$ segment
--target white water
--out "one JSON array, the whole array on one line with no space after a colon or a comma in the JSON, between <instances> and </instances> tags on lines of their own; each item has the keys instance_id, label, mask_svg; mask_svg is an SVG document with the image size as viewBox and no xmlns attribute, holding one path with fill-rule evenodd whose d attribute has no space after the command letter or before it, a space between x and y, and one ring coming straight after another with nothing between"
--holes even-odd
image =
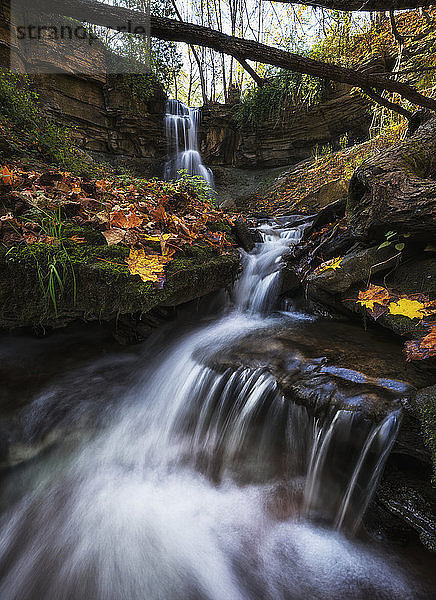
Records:
<instances>
[{"instance_id":1,"label":"white water","mask_svg":"<svg viewBox=\"0 0 436 600\"><path fill-rule=\"evenodd\" d=\"M277 303L282 258L301 237L302 229L262 229L264 242L244 257L245 269L234 293L234 304L220 320L201 327L164 349L151 346L143 362L141 377L136 377L109 418L109 425L94 438L85 439L37 463L21 494L6 510L0 524L0 600L244 600L418 598L417 592L393 564L364 545L350 540L335 528L356 531L396 432L398 414L392 413L378 424L364 423L352 412L332 409L324 418L312 418L304 407L284 400L273 377L265 369L231 368L214 369L207 365L244 335L272 325L275 317L263 314ZM92 395L92 386L85 392L78 374L77 392ZM292 312L287 315L292 328Z\"/></svg>"},{"instance_id":2,"label":"white water","mask_svg":"<svg viewBox=\"0 0 436 600\"><path fill-rule=\"evenodd\" d=\"M202 177L213 188L213 178L212 171L203 164L198 147L197 135L200 116L200 110L197 108L192 108L188 107L178 100L169 99L167 102L165 121L166 136L168 145L168 158L165 167L164 176L166 180L173 180L178 178L178 174L180 170L186 170L188 174Z\"/></svg>"}]
</instances>

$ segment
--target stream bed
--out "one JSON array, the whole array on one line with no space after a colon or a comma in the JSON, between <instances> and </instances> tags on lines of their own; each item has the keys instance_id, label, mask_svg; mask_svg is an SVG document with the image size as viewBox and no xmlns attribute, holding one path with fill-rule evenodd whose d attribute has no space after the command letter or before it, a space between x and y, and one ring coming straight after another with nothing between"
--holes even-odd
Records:
<instances>
[{"instance_id":1,"label":"stream bed","mask_svg":"<svg viewBox=\"0 0 436 600\"><path fill-rule=\"evenodd\" d=\"M366 535L361 524L402 421L402 401L417 387L425 386L427 375L414 368L401 369L399 348L387 338L349 323L330 320L292 304L278 304L282 258L300 239L305 226L287 227L267 225L260 231L263 241L249 254L243 254L244 270L229 300L215 298L214 307L189 307L178 321L158 328L147 342L121 349L102 326L76 327L39 340L23 334L0 337L0 372L5 383L0 390L0 454L3 486L0 495L0 600L237 600L370 599L424 599L436 592L427 560L417 552L408 553Z\"/></svg>"}]
</instances>

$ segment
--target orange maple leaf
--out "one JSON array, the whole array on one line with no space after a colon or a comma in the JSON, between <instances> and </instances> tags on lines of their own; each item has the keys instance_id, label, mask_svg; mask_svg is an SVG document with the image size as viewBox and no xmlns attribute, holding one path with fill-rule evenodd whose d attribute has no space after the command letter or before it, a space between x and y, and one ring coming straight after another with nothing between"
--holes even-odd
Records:
<instances>
[{"instance_id":1,"label":"orange maple leaf","mask_svg":"<svg viewBox=\"0 0 436 600\"><path fill-rule=\"evenodd\" d=\"M383 287L371 284L366 291L360 291L356 302L367 308L371 311L375 310L374 309L374 304L379 304L383 306L386 306L391 298L389 291Z\"/></svg>"},{"instance_id":2,"label":"orange maple leaf","mask_svg":"<svg viewBox=\"0 0 436 600\"><path fill-rule=\"evenodd\" d=\"M111 225L114 227L118 227L124 229L128 229L140 226L143 222L143 218L138 216L134 213L130 212L126 214L123 211L119 210L111 213L110 218Z\"/></svg>"}]
</instances>

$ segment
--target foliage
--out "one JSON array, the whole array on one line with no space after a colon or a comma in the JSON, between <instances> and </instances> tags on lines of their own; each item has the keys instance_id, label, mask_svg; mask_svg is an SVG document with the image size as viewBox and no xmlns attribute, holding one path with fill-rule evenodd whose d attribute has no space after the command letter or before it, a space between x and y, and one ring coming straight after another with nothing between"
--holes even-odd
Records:
<instances>
[{"instance_id":1,"label":"foliage","mask_svg":"<svg viewBox=\"0 0 436 600\"><path fill-rule=\"evenodd\" d=\"M314 197L317 190L327 182L337 180L346 181L350 179L355 169L375 152L388 147L400 137L405 129L405 125L401 124L385 131L384 133L369 141L322 156L318 156L311 164L305 163L303 167L294 169L291 173L280 177L276 185L273 185L253 196L247 197L248 206L255 206L256 210L272 215L290 214L294 212L311 213L314 207L310 207L310 198Z\"/></svg>"},{"instance_id":2,"label":"foliage","mask_svg":"<svg viewBox=\"0 0 436 600\"><path fill-rule=\"evenodd\" d=\"M161 288L165 280L165 268L175 257L176 253L199 245L211 247L217 253L224 253L232 247L232 241L227 238L225 231L232 220L212 205L205 195L204 184L186 176L173 183L125 177L111 177L93 180L73 176L69 173L54 171L42 173L9 165L0 169L5 174L0 185L12 204L17 203L26 205L26 211L16 215L12 210L0 219L0 242L7 248L18 245L27 245L31 250L44 244L47 248L48 269L41 269L38 261L38 272L56 311L56 293L63 292L65 276L71 274L75 283L74 271L69 270L69 248L87 241L79 236L67 235L65 225L68 215L73 215L75 225L93 227L99 237L103 235L109 246L119 245L130 249L124 268ZM50 248L57 249L52 255Z\"/></svg>"},{"instance_id":3,"label":"foliage","mask_svg":"<svg viewBox=\"0 0 436 600\"><path fill-rule=\"evenodd\" d=\"M69 170L76 172L83 172L89 170L89 165L84 159L74 144L71 130L44 115L38 103L38 95L33 89L27 75L19 75L3 70L0 74L0 118L5 118L16 127L16 129L26 137L28 146L33 150L40 152L54 162Z\"/></svg>"},{"instance_id":4,"label":"foliage","mask_svg":"<svg viewBox=\"0 0 436 600\"><path fill-rule=\"evenodd\" d=\"M390 246L391 244L395 244L394 246L397 251L400 252L405 248L405 243L402 238L406 238L410 237L410 234L406 234L400 235L395 231L388 231L385 235L385 241L380 244L378 248L380 249L386 247Z\"/></svg>"},{"instance_id":5,"label":"foliage","mask_svg":"<svg viewBox=\"0 0 436 600\"><path fill-rule=\"evenodd\" d=\"M179 190L196 196L200 201L213 203L215 192L203 177L189 174L186 170L180 170L178 173L178 178L174 184Z\"/></svg>"},{"instance_id":6,"label":"foliage","mask_svg":"<svg viewBox=\"0 0 436 600\"><path fill-rule=\"evenodd\" d=\"M336 270L341 268L341 264L343 257L337 257L323 263L316 269L315 268L315 273L319 274L328 270Z\"/></svg>"},{"instance_id":7,"label":"foliage","mask_svg":"<svg viewBox=\"0 0 436 600\"><path fill-rule=\"evenodd\" d=\"M367 309L375 320L381 316L387 314L396 315L418 321L420 325L427 318L434 321L436 317L436 303L423 294L408 295L404 294L398 294L381 286L371 284L367 289L359 292L356 302ZM407 360L421 360L436 356L436 325L426 323L430 328L429 332L422 337L422 333L419 338L407 341L404 348L404 352Z\"/></svg>"},{"instance_id":8,"label":"foliage","mask_svg":"<svg viewBox=\"0 0 436 600\"><path fill-rule=\"evenodd\" d=\"M147 38L147 36L131 34L126 32L114 32L102 27L89 25L90 30L100 39L109 51L109 70L116 73L121 71L124 75L125 84L131 88L135 99L139 101L147 100L152 92L151 81L151 74L168 90L174 79L179 73L182 67L182 61L180 53L175 42ZM176 17L170 0L151 0L150 12L155 16ZM113 0L112 4L123 7L143 11L147 4L142 0Z\"/></svg>"},{"instance_id":9,"label":"foliage","mask_svg":"<svg viewBox=\"0 0 436 600\"><path fill-rule=\"evenodd\" d=\"M311 76L292 72L285 70L271 70L271 76L262 87L251 87L245 93L241 101L236 105L233 119L241 127L247 124L253 128L257 128L270 120L279 120L285 118L288 110L296 105L308 107L321 101L324 95L328 85L325 81Z\"/></svg>"}]
</instances>

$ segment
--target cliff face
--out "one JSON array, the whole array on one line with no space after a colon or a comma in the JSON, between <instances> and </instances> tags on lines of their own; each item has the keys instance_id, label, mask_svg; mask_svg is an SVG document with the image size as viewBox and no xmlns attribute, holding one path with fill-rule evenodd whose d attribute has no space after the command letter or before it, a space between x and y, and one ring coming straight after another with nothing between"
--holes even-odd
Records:
<instances>
[{"instance_id":1,"label":"cliff face","mask_svg":"<svg viewBox=\"0 0 436 600\"><path fill-rule=\"evenodd\" d=\"M77 145L98 159L115 165L128 167L141 175L159 175L166 153L166 144L164 128L164 118L166 95L157 82L150 84L150 90L145 98L134 94L133 76L118 75L108 75L106 67L108 55L103 44L96 40L84 53L77 44L72 47L71 56L61 56L52 48L48 49L47 73L30 75L44 110L58 120L70 126ZM0 68L18 67L24 73L32 73L32 59L23 55L11 37L9 15L6 4L2 3L0 10Z\"/></svg>"},{"instance_id":2,"label":"cliff face","mask_svg":"<svg viewBox=\"0 0 436 600\"><path fill-rule=\"evenodd\" d=\"M115 165L129 168L141 175L159 175L166 155L166 144L164 128L164 114L166 97L161 89L156 85L149 99L145 101L134 98L128 80L121 75L105 75L93 77L57 74L35 76L35 82L42 102L46 109L58 119L72 125L75 139L79 147L99 159Z\"/></svg>"},{"instance_id":3,"label":"cliff face","mask_svg":"<svg viewBox=\"0 0 436 600\"><path fill-rule=\"evenodd\" d=\"M367 101L357 95L351 95L349 91L343 89L321 104L306 109L297 107L287 113L280 122L267 122L255 130L248 126L240 128L231 118L235 107L228 105L212 105L202 108L202 124L200 136L200 147L205 163L211 166L247 168L265 168L291 165L310 157L315 147L327 144L338 146L341 135L348 134L348 143L362 140L367 137L371 119Z\"/></svg>"}]
</instances>

